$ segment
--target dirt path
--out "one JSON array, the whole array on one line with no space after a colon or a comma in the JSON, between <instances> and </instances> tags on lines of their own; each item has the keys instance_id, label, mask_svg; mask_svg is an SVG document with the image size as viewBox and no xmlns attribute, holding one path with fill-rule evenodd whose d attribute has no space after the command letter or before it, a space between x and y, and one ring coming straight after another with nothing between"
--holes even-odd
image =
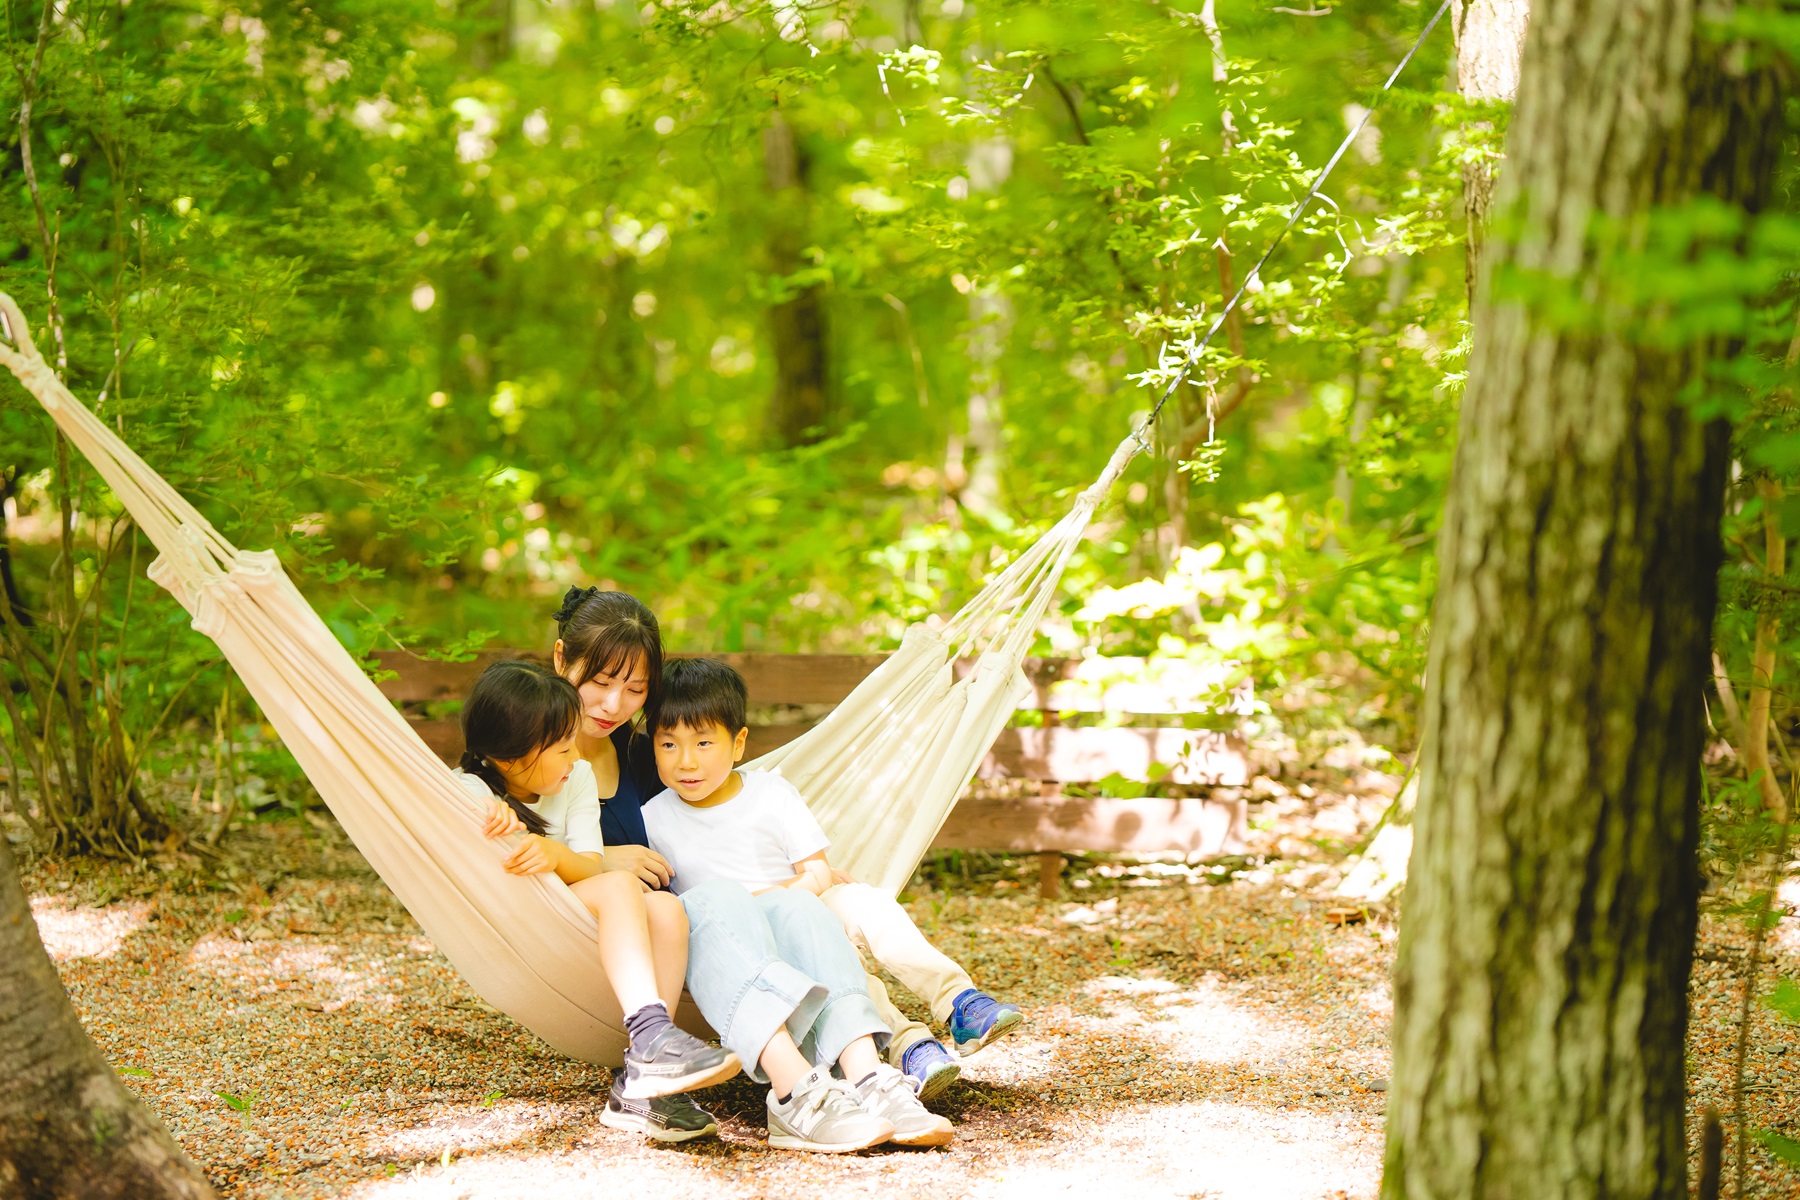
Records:
<instances>
[{"instance_id":1,"label":"dirt path","mask_svg":"<svg viewBox=\"0 0 1800 1200\"><path fill-rule=\"evenodd\" d=\"M1063 901L1039 901L1028 884L1004 877L915 896L910 907L924 929L992 991L1029 1007L1025 1031L970 1060L941 1108L960 1124L961 1139L945 1151L876 1153L841 1160L766 1151L759 1091L742 1079L705 1096L725 1122L724 1139L669 1150L599 1127L606 1073L563 1058L478 1001L335 831L287 824L246 833L236 852L246 869L236 883L41 861L26 880L41 927L89 1031L229 1197L541 1197L551 1190L712 1200L767 1195L1062 1196L1286 1198L1373 1197L1378 1191L1383 1095L1367 1086L1386 1075L1393 928L1381 920L1340 927L1325 919L1327 868L1247 869L1231 877L1154 866L1114 878L1088 871ZM1800 1065L1800 1035L1767 1022L1755 1121L1795 1133L1799 1088L1778 1089ZM1729 1050L1726 965L1705 963L1698 976L1710 995L1696 1017L1697 1090L1716 1100ZM1776 940L1784 970L1800 974L1800 924L1790 918ZM1771 1196L1780 1194L1782 1168L1761 1160Z\"/></svg>"}]
</instances>

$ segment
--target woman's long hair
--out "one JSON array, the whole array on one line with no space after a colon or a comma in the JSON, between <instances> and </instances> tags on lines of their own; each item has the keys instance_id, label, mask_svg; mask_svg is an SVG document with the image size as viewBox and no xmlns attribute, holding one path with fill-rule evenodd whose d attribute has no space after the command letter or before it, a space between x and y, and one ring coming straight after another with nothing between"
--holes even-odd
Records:
<instances>
[{"instance_id":1,"label":"woman's long hair","mask_svg":"<svg viewBox=\"0 0 1800 1200\"><path fill-rule=\"evenodd\" d=\"M580 700L576 688L547 666L524 660L507 660L492 664L480 674L464 702L461 719L465 748L459 763L464 772L482 779L499 799L505 800L532 834L542 834L549 828L543 816L511 795L494 759L512 761L530 758L567 738L576 730L580 716Z\"/></svg>"},{"instance_id":2,"label":"woman's long hair","mask_svg":"<svg viewBox=\"0 0 1800 1200\"><path fill-rule=\"evenodd\" d=\"M585 682L602 674L617 677L641 660L648 677L644 713L646 720L639 731L653 729L661 707L663 688L663 652L658 623L652 612L636 598L623 592L571 587L554 617L563 646L563 668Z\"/></svg>"}]
</instances>

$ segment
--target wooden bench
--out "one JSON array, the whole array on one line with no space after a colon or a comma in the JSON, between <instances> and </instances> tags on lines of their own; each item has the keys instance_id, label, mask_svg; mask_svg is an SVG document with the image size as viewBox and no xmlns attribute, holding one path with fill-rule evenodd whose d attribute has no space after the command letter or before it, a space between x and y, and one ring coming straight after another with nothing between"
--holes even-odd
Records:
<instances>
[{"instance_id":1,"label":"wooden bench","mask_svg":"<svg viewBox=\"0 0 1800 1200\"><path fill-rule=\"evenodd\" d=\"M1236 733L1161 727L1127 728L1073 727L1061 724L1061 713L1103 709L1105 700L1053 695L1054 684L1072 677L1080 660L1030 659L1024 668L1034 687L1021 709L1039 712L1041 724L1006 728L976 773L979 780L1035 782L1035 794L1000 797L980 794L1004 789L989 786L959 800L931 848L1038 854L1041 893L1054 896L1066 852L1180 853L1197 857L1241 851L1247 821L1242 790L1250 780L1244 745ZM754 709L826 707L841 702L886 656L730 653L715 655L744 674ZM380 666L394 675L379 685L384 694L402 707L423 739L447 761L454 762L463 748L457 720L424 716L425 705L460 700L486 665L506 658L546 658L538 652L497 648L461 664L437 662L396 651L376 652ZM1114 777L1130 781L1193 785L1209 789L1205 795L1132 799L1065 795L1064 786L1091 784ZM808 721L752 725L747 754L750 758L791 741L812 726Z\"/></svg>"}]
</instances>

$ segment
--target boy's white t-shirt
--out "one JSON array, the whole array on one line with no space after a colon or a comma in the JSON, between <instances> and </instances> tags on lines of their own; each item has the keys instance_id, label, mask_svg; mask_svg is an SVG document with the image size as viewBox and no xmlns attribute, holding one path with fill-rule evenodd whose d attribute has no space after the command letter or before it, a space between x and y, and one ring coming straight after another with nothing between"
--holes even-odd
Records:
<instances>
[{"instance_id":1,"label":"boy's white t-shirt","mask_svg":"<svg viewBox=\"0 0 1800 1200\"><path fill-rule=\"evenodd\" d=\"M561 789L555 793L541 797L527 806L547 822L545 835L578 853L601 853L605 849L600 824L601 809L596 778L590 763L579 759ZM453 771L461 784L471 795L482 798L497 798L485 781L458 768Z\"/></svg>"},{"instance_id":2,"label":"boy's white t-shirt","mask_svg":"<svg viewBox=\"0 0 1800 1200\"><path fill-rule=\"evenodd\" d=\"M672 871L671 889L678 894L699 884L720 879L738 882L754 893L795 877L794 864L829 847L830 842L791 782L768 771L739 771L743 787L734 798L716 807L700 808L687 804L671 789L666 789L644 804L642 811L650 847L666 859Z\"/></svg>"}]
</instances>

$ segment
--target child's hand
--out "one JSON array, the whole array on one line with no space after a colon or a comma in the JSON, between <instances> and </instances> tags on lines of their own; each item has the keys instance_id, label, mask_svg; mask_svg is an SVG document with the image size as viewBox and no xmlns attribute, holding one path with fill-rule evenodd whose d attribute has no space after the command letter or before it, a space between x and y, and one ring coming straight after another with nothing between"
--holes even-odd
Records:
<instances>
[{"instance_id":1,"label":"child's hand","mask_svg":"<svg viewBox=\"0 0 1800 1200\"><path fill-rule=\"evenodd\" d=\"M826 863L817 859L811 859L797 865L799 869L797 876L789 886L810 892L815 895L821 895L832 886L830 869Z\"/></svg>"},{"instance_id":2,"label":"child's hand","mask_svg":"<svg viewBox=\"0 0 1800 1200\"><path fill-rule=\"evenodd\" d=\"M560 844L540 835L528 835L502 863L503 869L512 874L526 876L555 871L556 851Z\"/></svg>"},{"instance_id":3,"label":"child's hand","mask_svg":"<svg viewBox=\"0 0 1800 1200\"><path fill-rule=\"evenodd\" d=\"M489 798L488 803L488 813L483 826L484 835L489 838L498 838L524 831L525 826L511 807L496 798Z\"/></svg>"},{"instance_id":4,"label":"child's hand","mask_svg":"<svg viewBox=\"0 0 1800 1200\"><path fill-rule=\"evenodd\" d=\"M846 885L857 883L855 879L845 872L833 867L830 871L831 886Z\"/></svg>"}]
</instances>

